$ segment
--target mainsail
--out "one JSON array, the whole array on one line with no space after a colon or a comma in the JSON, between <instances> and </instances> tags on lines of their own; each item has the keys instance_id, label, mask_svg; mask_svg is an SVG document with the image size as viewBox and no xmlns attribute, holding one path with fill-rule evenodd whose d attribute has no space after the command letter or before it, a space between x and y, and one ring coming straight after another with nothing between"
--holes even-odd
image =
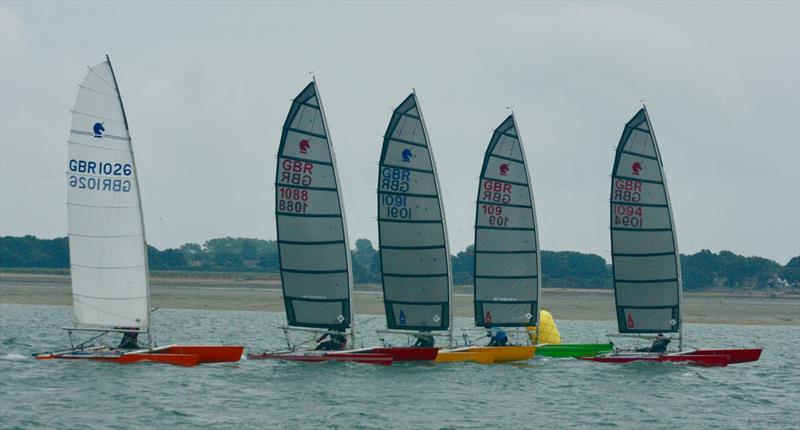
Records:
<instances>
[{"instance_id":1,"label":"mainsail","mask_svg":"<svg viewBox=\"0 0 800 430\"><path fill-rule=\"evenodd\" d=\"M680 306L682 285L680 263L668 190L660 154L646 108L642 108L626 125L617 148L612 174L610 205L610 222L614 285L619 332L626 333L678 332L681 326Z\"/></svg>"},{"instance_id":2,"label":"mainsail","mask_svg":"<svg viewBox=\"0 0 800 430\"><path fill-rule=\"evenodd\" d=\"M109 59L89 69L79 89L73 112L69 142L69 158L67 171L69 240L74 320L76 324L101 328L125 327L147 331L149 322L149 295L144 228L137 175L127 122L119 91Z\"/></svg>"},{"instance_id":3,"label":"mainsail","mask_svg":"<svg viewBox=\"0 0 800 430\"><path fill-rule=\"evenodd\" d=\"M434 159L430 149L427 133L415 93L412 93L395 109L384 137L379 167L378 198L378 224L384 299L388 329L423 330L445 330L451 327L450 295L451 291L451 269L445 221Z\"/></svg>"},{"instance_id":4,"label":"mainsail","mask_svg":"<svg viewBox=\"0 0 800 430\"><path fill-rule=\"evenodd\" d=\"M281 276L288 325L334 329L344 329L351 326L352 317L350 300L352 289L352 276L347 233L334 155L322 106L316 84L313 80L294 99L283 127L277 161L275 205Z\"/></svg>"},{"instance_id":5,"label":"mainsail","mask_svg":"<svg viewBox=\"0 0 800 430\"><path fill-rule=\"evenodd\" d=\"M538 324L538 307L541 291L541 282L539 274L540 260L537 227L532 190L524 152L513 114L502 122L493 134L485 154L478 191L475 224L475 325L480 326L526 326Z\"/></svg>"}]
</instances>

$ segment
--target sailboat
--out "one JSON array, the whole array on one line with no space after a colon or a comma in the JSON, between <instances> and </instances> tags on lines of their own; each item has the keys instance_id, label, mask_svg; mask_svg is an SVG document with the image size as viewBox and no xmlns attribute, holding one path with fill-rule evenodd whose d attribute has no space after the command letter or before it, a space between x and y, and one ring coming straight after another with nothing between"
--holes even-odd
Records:
<instances>
[{"instance_id":1,"label":"sailboat","mask_svg":"<svg viewBox=\"0 0 800 430\"><path fill-rule=\"evenodd\" d=\"M293 100L283 127L278 153L275 186L275 209L282 288L287 322L287 350L248 355L248 359L276 359L309 362L332 361L352 361L375 364L392 364L392 357L384 354L363 353L355 354L348 350L332 352L303 349L301 345L292 345L288 329L332 336L348 336L351 345L355 344L356 333L352 307L353 281L347 228L334 153L316 80L312 80Z\"/></svg>"},{"instance_id":2,"label":"sailboat","mask_svg":"<svg viewBox=\"0 0 800 430\"><path fill-rule=\"evenodd\" d=\"M687 350L683 349L682 296L682 278L677 239L669 193L661 156L647 109L643 106L626 125L617 148L612 171L610 206L610 223L613 276L618 330L621 336L639 336L656 333L678 333L679 352L670 353L636 352L616 351L582 359L601 362L624 363L636 361L681 362L704 366L721 366L758 360L762 349Z\"/></svg>"},{"instance_id":3,"label":"sailboat","mask_svg":"<svg viewBox=\"0 0 800 430\"><path fill-rule=\"evenodd\" d=\"M524 152L513 112L494 130L485 154L481 171L476 204L474 248L475 252L474 273L474 321L476 326L485 328L514 327L525 327L538 324L541 290L539 245L533 196ZM466 360L484 363L496 363L531 359L537 347L532 345L485 346L469 346L440 352L437 361L459 361Z\"/></svg>"},{"instance_id":4,"label":"sailboat","mask_svg":"<svg viewBox=\"0 0 800 430\"><path fill-rule=\"evenodd\" d=\"M151 316L145 232L137 170L132 149L127 119L110 59L106 55L106 61L90 68L80 87L72 116L67 177L70 258L72 286L74 326L66 327L71 341L73 332L94 332L99 334L86 341L65 350L35 354L36 359L83 359L125 363L147 361L189 366L202 363L239 361L244 347L232 345L174 345L156 347ZM108 333L125 333L130 347L125 349L89 344ZM148 335L148 346L139 348L136 339L142 333Z\"/></svg>"},{"instance_id":5,"label":"sailboat","mask_svg":"<svg viewBox=\"0 0 800 430\"><path fill-rule=\"evenodd\" d=\"M380 333L447 337L452 346L452 312L450 306L452 295L452 272L444 211L440 195L440 187L429 137L416 94L412 91L393 112L385 134L379 163L378 200L379 247L385 312L387 329ZM396 361L430 361L436 359L438 348L431 346L385 346L366 349L367 351L392 355Z\"/></svg>"}]
</instances>

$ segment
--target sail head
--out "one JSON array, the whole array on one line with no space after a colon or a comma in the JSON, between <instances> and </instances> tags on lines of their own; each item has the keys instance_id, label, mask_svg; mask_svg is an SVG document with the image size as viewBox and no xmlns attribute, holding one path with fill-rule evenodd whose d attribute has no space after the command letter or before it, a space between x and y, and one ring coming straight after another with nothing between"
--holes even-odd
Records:
<instances>
[{"instance_id":1,"label":"sail head","mask_svg":"<svg viewBox=\"0 0 800 430\"><path fill-rule=\"evenodd\" d=\"M475 231L475 325L480 326L521 326L536 325L538 321L538 306L541 288L539 272L540 261L535 212L531 184L524 152L513 115L509 115L494 132L486 151L481 172L477 200Z\"/></svg>"},{"instance_id":2,"label":"sail head","mask_svg":"<svg viewBox=\"0 0 800 430\"><path fill-rule=\"evenodd\" d=\"M72 114L71 130L68 145L67 186L68 222L74 322L82 326L135 328L144 331L148 328L149 301L144 231L136 170L128 128L117 84L109 60L90 68L80 86Z\"/></svg>"},{"instance_id":3,"label":"sail head","mask_svg":"<svg viewBox=\"0 0 800 430\"><path fill-rule=\"evenodd\" d=\"M406 330L447 330L450 323L450 303L451 271L444 216L435 165L423 119L417 102L416 95L412 93L395 109L384 137L379 166L378 203L379 242L385 310L388 328Z\"/></svg>"},{"instance_id":4,"label":"sail head","mask_svg":"<svg viewBox=\"0 0 800 430\"><path fill-rule=\"evenodd\" d=\"M681 324L680 305L681 285L679 259L673 219L662 161L647 113L644 107L627 123L617 148L612 174L610 206L610 216L613 271L618 328L621 333L678 332Z\"/></svg>"},{"instance_id":5,"label":"sail head","mask_svg":"<svg viewBox=\"0 0 800 430\"><path fill-rule=\"evenodd\" d=\"M288 325L334 329L344 329L351 326L350 294L352 281L347 234L337 176L336 164L316 84L312 81L294 99L284 124L277 158L275 203L281 278Z\"/></svg>"}]
</instances>

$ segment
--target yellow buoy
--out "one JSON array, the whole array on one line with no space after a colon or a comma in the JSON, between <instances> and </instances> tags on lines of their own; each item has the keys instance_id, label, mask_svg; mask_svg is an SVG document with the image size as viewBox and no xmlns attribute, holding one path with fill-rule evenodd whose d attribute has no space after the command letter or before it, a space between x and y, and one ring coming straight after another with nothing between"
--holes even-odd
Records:
<instances>
[{"instance_id":1,"label":"yellow buoy","mask_svg":"<svg viewBox=\"0 0 800 430\"><path fill-rule=\"evenodd\" d=\"M542 309L540 312L539 325L539 329L535 326L531 326L527 327L529 335L533 344L561 344L561 338L553 317L548 311Z\"/></svg>"}]
</instances>

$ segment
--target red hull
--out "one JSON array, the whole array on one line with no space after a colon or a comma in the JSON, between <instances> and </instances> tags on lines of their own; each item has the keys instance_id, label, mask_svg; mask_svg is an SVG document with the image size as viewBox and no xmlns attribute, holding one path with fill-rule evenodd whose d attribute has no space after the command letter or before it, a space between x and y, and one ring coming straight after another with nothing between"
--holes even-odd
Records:
<instances>
[{"instance_id":1,"label":"red hull","mask_svg":"<svg viewBox=\"0 0 800 430\"><path fill-rule=\"evenodd\" d=\"M244 351L244 346L214 345L169 345L165 351L166 353L196 355L201 363L239 362L242 356Z\"/></svg>"},{"instance_id":2,"label":"red hull","mask_svg":"<svg viewBox=\"0 0 800 430\"><path fill-rule=\"evenodd\" d=\"M414 361L431 361L435 360L438 353L438 348L432 347L375 347L362 350L352 351L352 352L360 354L382 354L391 356L395 362Z\"/></svg>"},{"instance_id":3,"label":"red hull","mask_svg":"<svg viewBox=\"0 0 800 430\"><path fill-rule=\"evenodd\" d=\"M728 356L722 355L706 355L688 354L686 355L673 355L651 356L621 355L616 355L589 357L579 357L580 360L608 363L614 363L618 364L636 362L664 362L683 363L707 367L723 367L729 365L729 360Z\"/></svg>"},{"instance_id":4,"label":"red hull","mask_svg":"<svg viewBox=\"0 0 800 430\"><path fill-rule=\"evenodd\" d=\"M729 357L729 364L734 364L757 361L761 357L762 349L758 348L756 349L734 349L712 350L697 350L691 354L706 355L712 355L716 356L720 355Z\"/></svg>"},{"instance_id":5,"label":"red hull","mask_svg":"<svg viewBox=\"0 0 800 430\"><path fill-rule=\"evenodd\" d=\"M269 359L304 362L328 362L332 361L341 362L352 362L368 364L387 365L391 365L393 361L392 356L384 354L358 353L323 353L319 354L315 353L265 353L259 354L249 354L246 358L254 360L264 360Z\"/></svg>"}]
</instances>

